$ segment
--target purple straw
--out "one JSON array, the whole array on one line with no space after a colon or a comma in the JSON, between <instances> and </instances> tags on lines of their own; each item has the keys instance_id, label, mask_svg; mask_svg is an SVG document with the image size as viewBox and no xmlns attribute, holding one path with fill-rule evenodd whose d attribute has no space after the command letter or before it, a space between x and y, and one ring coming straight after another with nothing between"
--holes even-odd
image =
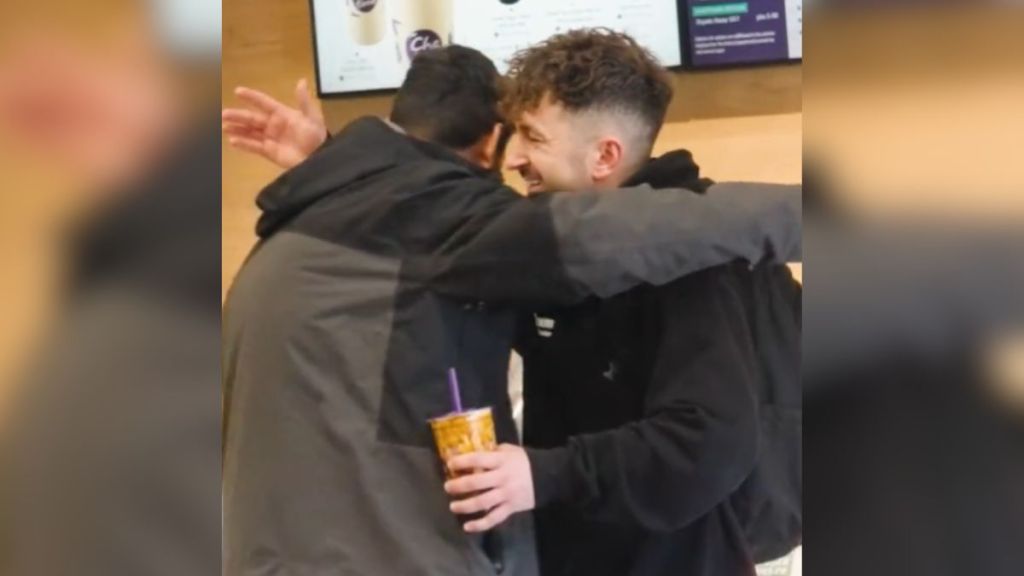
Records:
<instances>
[{"instance_id":1,"label":"purple straw","mask_svg":"<svg viewBox=\"0 0 1024 576\"><path fill-rule=\"evenodd\" d=\"M455 368L448 368L448 380L450 393L455 412L459 413L462 412L462 406L458 382L457 376Z\"/></svg>"}]
</instances>

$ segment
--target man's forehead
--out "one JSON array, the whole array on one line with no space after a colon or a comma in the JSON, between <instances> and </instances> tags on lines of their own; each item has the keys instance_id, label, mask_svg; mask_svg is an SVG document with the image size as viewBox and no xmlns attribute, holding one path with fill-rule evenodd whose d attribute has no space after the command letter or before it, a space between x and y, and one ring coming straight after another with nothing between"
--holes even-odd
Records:
<instances>
[{"instance_id":1,"label":"man's forehead","mask_svg":"<svg viewBox=\"0 0 1024 576\"><path fill-rule=\"evenodd\" d=\"M514 122L517 128L524 129L531 129L536 127L538 123L538 119L537 119L534 111L524 110L519 113Z\"/></svg>"},{"instance_id":2,"label":"man's forehead","mask_svg":"<svg viewBox=\"0 0 1024 576\"><path fill-rule=\"evenodd\" d=\"M564 116L565 112L562 105L548 98L544 98L538 104L531 108L522 110L514 121L517 127L538 130L543 130L551 125L565 119Z\"/></svg>"}]
</instances>

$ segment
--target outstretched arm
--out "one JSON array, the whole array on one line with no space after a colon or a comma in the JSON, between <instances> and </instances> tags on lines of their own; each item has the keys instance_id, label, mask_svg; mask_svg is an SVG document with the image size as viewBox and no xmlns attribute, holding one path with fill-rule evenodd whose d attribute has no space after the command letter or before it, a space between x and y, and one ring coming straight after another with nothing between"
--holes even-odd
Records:
<instances>
[{"instance_id":1,"label":"outstretched arm","mask_svg":"<svg viewBox=\"0 0 1024 576\"><path fill-rule=\"evenodd\" d=\"M680 189L656 190L646 186L603 192L565 192L513 199L479 212L454 233L435 261L434 289L451 296L507 305L542 306L570 305L592 295L608 297L644 283L661 285L688 274L739 259L754 263L766 260L782 262L800 260L802 203L800 186L746 183L724 183L713 186L704 196Z\"/></svg>"}]
</instances>

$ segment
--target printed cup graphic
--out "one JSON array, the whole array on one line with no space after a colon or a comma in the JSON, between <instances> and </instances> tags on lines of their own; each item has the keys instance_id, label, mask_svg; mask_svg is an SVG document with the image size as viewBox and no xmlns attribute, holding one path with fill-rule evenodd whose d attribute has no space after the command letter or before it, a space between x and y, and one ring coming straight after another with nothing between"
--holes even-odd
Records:
<instances>
[{"instance_id":1,"label":"printed cup graphic","mask_svg":"<svg viewBox=\"0 0 1024 576\"><path fill-rule=\"evenodd\" d=\"M458 455L482 451L492 451L496 449L495 432L491 408L487 407L463 412L455 412L429 421L432 429L438 453L442 461L446 463L451 458ZM451 479L458 476L448 469L446 464L445 469L446 478Z\"/></svg>"},{"instance_id":2,"label":"printed cup graphic","mask_svg":"<svg viewBox=\"0 0 1024 576\"><path fill-rule=\"evenodd\" d=\"M381 41L385 35L387 27L387 22L385 0L345 0L349 34L355 44L364 45L372 45Z\"/></svg>"},{"instance_id":3,"label":"printed cup graphic","mask_svg":"<svg viewBox=\"0 0 1024 576\"><path fill-rule=\"evenodd\" d=\"M396 48L398 60L404 67L408 67L414 57L424 51L451 45L453 0L392 0L392 20L395 36Z\"/></svg>"}]
</instances>

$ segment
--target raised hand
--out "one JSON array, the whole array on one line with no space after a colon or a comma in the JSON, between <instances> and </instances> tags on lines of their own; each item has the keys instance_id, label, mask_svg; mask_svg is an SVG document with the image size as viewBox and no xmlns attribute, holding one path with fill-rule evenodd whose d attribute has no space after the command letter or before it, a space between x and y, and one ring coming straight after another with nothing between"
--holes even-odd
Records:
<instances>
[{"instance_id":1,"label":"raised hand","mask_svg":"<svg viewBox=\"0 0 1024 576\"><path fill-rule=\"evenodd\" d=\"M296 107L290 107L259 91L245 87L238 87L235 91L236 96L246 104L247 108L228 108L222 111L223 130L232 146L238 149L259 155L283 168L288 169L302 162L325 141L328 135L323 115L310 93L305 79L301 79L295 89Z\"/></svg>"}]
</instances>

